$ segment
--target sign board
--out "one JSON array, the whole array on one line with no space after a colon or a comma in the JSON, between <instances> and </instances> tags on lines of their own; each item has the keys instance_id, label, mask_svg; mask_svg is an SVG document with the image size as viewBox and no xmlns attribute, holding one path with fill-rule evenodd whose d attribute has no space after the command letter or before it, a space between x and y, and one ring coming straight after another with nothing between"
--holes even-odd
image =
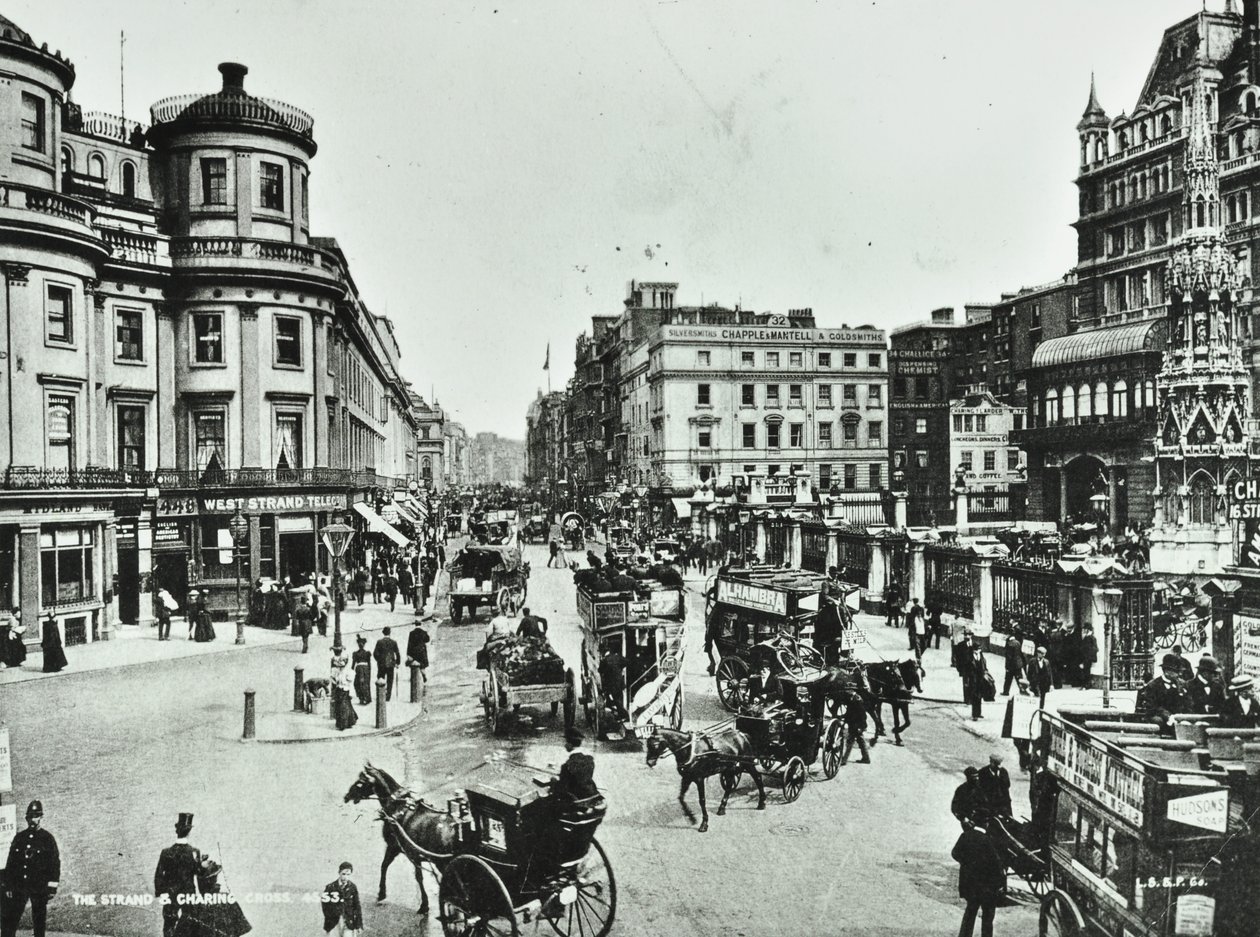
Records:
<instances>
[{"instance_id":1,"label":"sign board","mask_svg":"<svg viewBox=\"0 0 1260 937\"><path fill-rule=\"evenodd\" d=\"M717 601L744 608L771 613L786 617L787 611L787 594L772 589L750 583L723 579L718 581Z\"/></svg>"},{"instance_id":2,"label":"sign board","mask_svg":"<svg viewBox=\"0 0 1260 937\"><path fill-rule=\"evenodd\" d=\"M840 646L841 650L851 650L861 645L869 643L868 637L866 633L862 628L847 628L841 632L840 639Z\"/></svg>"},{"instance_id":3,"label":"sign board","mask_svg":"<svg viewBox=\"0 0 1260 937\"><path fill-rule=\"evenodd\" d=\"M1051 735L1047 766L1064 783L1080 791L1138 829L1143 828L1145 800L1145 776L1140 767L1110 753L1101 741L1073 731L1062 722L1051 722Z\"/></svg>"},{"instance_id":4,"label":"sign board","mask_svg":"<svg viewBox=\"0 0 1260 937\"><path fill-rule=\"evenodd\" d=\"M7 793L12 791L12 777L11 770L12 764L10 742L10 730L6 727L0 727L0 793Z\"/></svg>"},{"instance_id":5,"label":"sign board","mask_svg":"<svg viewBox=\"0 0 1260 937\"><path fill-rule=\"evenodd\" d=\"M200 498L200 513L217 514L233 514L237 509L249 513L274 513L328 510L344 510L348 507L346 495L314 494L288 494L284 495L254 496L236 498Z\"/></svg>"},{"instance_id":6,"label":"sign board","mask_svg":"<svg viewBox=\"0 0 1260 937\"><path fill-rule=\"evenodd\" d=\"M162 515L195 515L197 511L197 502L195 498L189 497L160 496L157 501L157 514Z\"/></svg>"},{"instance_id":7,"label":"sign board","mask_svg":"<svg viewBox=\"0 0 1260 937\"><path fill-rule=\"evenodd\" d=\"M1211 937L1214 931L1215 899L1209 896L1200 894L1182 894L1177 897L1174 925L1174 933L1179 937Z\"/></svg>"},{"instance_id":8,"label":"sign board","mask_svg":"<svg viewBox=\"0 0 1260 937\"><path fill-rule=\"evenodd\" d=\"M1235 620L1235 676L1248 676L1260 683L1260 618L1244 615L1238 615Z\"/></svg>"},{"instance_id":9,"label":"sign board","mask_svg":"<svg viewBox=\"0 0 1260 937\"><path fill-rule=\"evenodd\" d=\"M1011 739L1031 739L1032 735L1031 728L1032 721L1039 708L1039 698L1035 696L1016 695L1011 697L1008 703L1010 709L1011 723Z\"/></svg>"},{"instance_id":10,"label":"sign board","mask_svg":"<svg viewBox=\"0 0 1260 937\"><path fill-rule=\"evenodd\" d=\"M16 804L11 804L0 805L0 869L4 868L7 863L7 859L12 841L17 831Z\"/></svg>"},{"instance_id":11,"label":"sign board","mask_svg":"<svg viewBox=\"0 0 1260 937\"><path fill-rule=\"evenodd\" d=\"M791 328L773 327L747 327L663 326L660 334L664 340L690 340L746 342L795 342L811 344L834 343L879 345L882 349L886 344L885 333L879 329L860 330Z\"/></svg>"},{"instance_id":12,"label":"sign board","mask_svg":"<svg viewBox=\"0 0 1260 937\"><path fill-rule=\"evenodd\" d=\"M155 544L164 544L188 546L178 522L173 520L158 520L154 528L153 539Z\"/></svg>"},{"instance_id":13,"label":"sign board","mask_svg":"<svg viewBox=\"0 0 1260 937\"><path fill-rule=\"evenodd\" d=\"M645 621L651 618L651 605L650 601L644 600L637 600L629 603L629 617L631 621Z\"/></svg>"},{"instance_id":14,"label":"sign board","mask_svg":"<svg viewBox=\"0 0 1260 937\"><path fill-rule=\"evenodd\" d=\"M1211 792L1170 799L1167 803L1167 818L1181 824L1211 831L1225 833L1228 823L1229 801L1229 789L1222 788Z\"/></svg>"}]
</instances>

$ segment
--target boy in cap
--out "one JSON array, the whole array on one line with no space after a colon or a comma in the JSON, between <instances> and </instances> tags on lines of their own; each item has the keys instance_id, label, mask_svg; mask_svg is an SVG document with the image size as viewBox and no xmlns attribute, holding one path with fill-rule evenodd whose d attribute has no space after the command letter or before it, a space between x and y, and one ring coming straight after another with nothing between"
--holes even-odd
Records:
<instances>
[{"instance_id":1,"label":"boy in cap","mask_svg":"<svg viewBox=\"0 0 1260 937\"><path fill-rule=\"evenodd\" d=\"M994 752L989 759L989 764L979 772L977 782L984 807L994 816L1007 818L1012 815L1009 774L1002 766L1003 755Z\"/></svg>"},{"instance_id":2,"label":"boy in cap","mask_svg":"<svg viewBox=\"0 0 1260 937\"><path fill-rule=\"evenodd\" d=\"M970 824L972 816L982 802L982 796L978 784L979 769L973 766L968 766L964 769L965 781L956 788L951 803L951 811L964 829Z\"/></svg>"},{"instance_id":3,"label":"boy in cap","mask_svg":"<svg viewBox=\"0 0 1260 937\"><path fill-rule=\"evenodd\" d=\"M175 827L176 842L161 851L154 878L154 890L161 903L164 924L163 937L173 937L183 908L179 896L197 893L196 878L201 862L201 853L187 841L194 821L190 813L179 813Z\"/></svg>"},{"instance_id":4,"label":"boy in cap","mask_svg":"<svg viewBox=\"0 0 1260 937\"><path fill-rule=\"evenodd\" d=\"M321 906L324 917L324 929L326 933L334 933L341 937L355 937L363 928L361 904L357 886L350 878L354 870L351 862L345 861L339 864L338 878L324 887L321 899Z\"/></svg>"},{"instance_id":5,"label":"boy in cap","mask_svg":"<svg viewBox=\"0 0 1260 937\"><path fill-rule=\"evenodd\" d=\"M3 912L0 918L0 929L5 937L14 936L28 900L31 905L32 926L35 937L44 937L46 924L46 910L48 902L55 896L59 886L60 866L58 847L52 834L41 828L43 809L40 800L32 800L26 811L27 829L18 832L12 839L5 868Z\"/></svg>"},{"instance_id":6,"label":"boy in cap","mask_svg":"<svg viewBox=\"0 0 1260 937\"><path fill-rule=\"evenodd\" d=\"M1196 677L1189 684L1187 689L1193 712L1199 714L1212 714L1221 712L1225 699L1225 689L1219 675L1219 668L1214 658L1209 654L1203 654L1199 660Z\"/></svg>"}]
</instances>

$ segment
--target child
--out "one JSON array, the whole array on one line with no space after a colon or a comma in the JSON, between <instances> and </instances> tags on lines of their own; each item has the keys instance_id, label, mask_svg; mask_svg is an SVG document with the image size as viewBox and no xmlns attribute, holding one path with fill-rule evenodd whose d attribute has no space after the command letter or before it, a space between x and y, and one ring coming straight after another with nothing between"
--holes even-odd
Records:
<instances>
[{"instance_id":1,"label":"child","mask_svg":"<svg viewBox=\"0 0 1260 937\"><path fill-rule=\"evenodd\" d=\"M359 893L356 885L352 882L350 877L353 873L353 865L347 861L340 864L337 879L325 886L320 900L324 917L324 929L326 933L334 933L340 937L355 937L362 930L363 924Z\"/></svg>"}]
</instances>

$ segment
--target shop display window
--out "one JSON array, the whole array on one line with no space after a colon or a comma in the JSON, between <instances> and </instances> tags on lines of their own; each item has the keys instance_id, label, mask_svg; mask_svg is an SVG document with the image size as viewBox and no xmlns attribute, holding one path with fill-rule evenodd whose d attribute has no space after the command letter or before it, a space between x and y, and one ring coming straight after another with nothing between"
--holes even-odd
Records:
<instances>
[{"instance_id":1,"label":"shop display window","mask_svg":"<svg viewBox=\"0 0 1260 937\"><path fill-rule=\"evenodd\" d=\"M96 598L94 567L94 532L92 528L58 527L46 528L40 535L41 569L41 605L45 608L81 603Z\"/></svg>"}]
</instances>

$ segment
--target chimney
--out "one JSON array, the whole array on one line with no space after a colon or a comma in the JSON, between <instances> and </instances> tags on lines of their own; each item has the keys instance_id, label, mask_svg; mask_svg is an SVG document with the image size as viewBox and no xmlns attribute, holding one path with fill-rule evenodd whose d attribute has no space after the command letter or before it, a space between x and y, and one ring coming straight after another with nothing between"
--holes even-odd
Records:
<instances>
[{"instance_id":1,"label":"chimney","mask_svg":"<svg viewBox=\"0 0 1260 937\"><path fill-rule=\"evenodd\" d=\"M223 77L222 92L239 93L244 93L243 82L248 70L247 66L237 63L226 62L219 64L218 69Z\"/></svg>"}]
</instances>

